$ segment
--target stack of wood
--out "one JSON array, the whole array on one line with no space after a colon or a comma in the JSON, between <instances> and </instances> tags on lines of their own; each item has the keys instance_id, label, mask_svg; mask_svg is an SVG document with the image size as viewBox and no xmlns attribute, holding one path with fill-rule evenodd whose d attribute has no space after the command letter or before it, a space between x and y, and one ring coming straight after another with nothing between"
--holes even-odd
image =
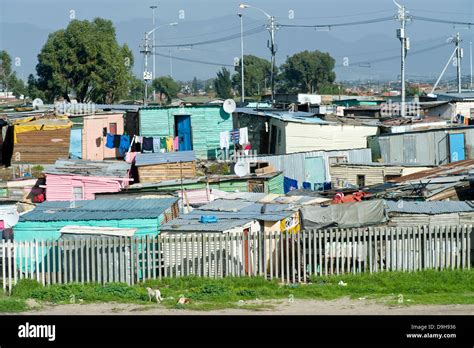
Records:
<instances>
[{"instance_id":1,"label":"stack of wood","mask_svg":"<svg viewBox=\"0 0 474 348\"><path fill-rule=\"evenodd\" d=\"M158 182L160 181L192 178L196 177L196 161L190 162L181 162L167 163L145 166L138 167L138 171L139 179L140 183L147 183Z\"/></svg>"}]
</instances>

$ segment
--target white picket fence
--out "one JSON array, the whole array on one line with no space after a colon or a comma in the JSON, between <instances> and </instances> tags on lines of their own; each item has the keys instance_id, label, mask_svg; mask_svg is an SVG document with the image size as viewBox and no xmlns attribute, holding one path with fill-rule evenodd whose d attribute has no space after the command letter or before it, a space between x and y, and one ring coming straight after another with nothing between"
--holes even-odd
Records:
<instances>
[{"instance_id":1,"label":"white picket fence","mask_svg":"<svg viewBox=\"0 0 474 348\"><path fill-rule=\"evenodd\" d=\"M394 227L313 230L294 233L268 232L250 235L243 233L215 234L171 234L140 238L114 238L86 237L82 239L24 242L14 241L3 241L0 245L3 291L8 292L17 281L24 278L34 279L45 285L54 284L95 282L99 283L122 282L132 284L150 279L169 277L195 276L220 278L231 276L261 276L271 279L278 279L285 283L306 282L311 274L316 276L351 273L394 271L416 271L424 269L468 269L471 263L471 240L472 226L423 226L406 228Z\"/></svg>"}]
</instances>

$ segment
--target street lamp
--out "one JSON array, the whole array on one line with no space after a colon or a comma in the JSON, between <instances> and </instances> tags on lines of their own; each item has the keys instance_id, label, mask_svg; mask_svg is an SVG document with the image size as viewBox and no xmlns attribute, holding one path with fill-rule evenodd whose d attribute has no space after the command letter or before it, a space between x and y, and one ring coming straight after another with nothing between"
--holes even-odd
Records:
<instances>
[{"instance_id":1,"label":"street lamp","mask_svg":"<svg viewBox=\"0 0 474 348\"><path fill-rule=\"evenodd\" d=\"M260 8L243 3L238 6L243 9L252 8L257 10L264 14L267 18L268 22L267 27L266 27L270 34L270 42L269 47L271 54L271 94L272 102L275 102L275 63L276 65L275 58L276 53L275 36L276 30L278 29L275 17L267 13L267 12Z\"/></svg>"},{"instance_id":2,"label":"street lamp","mask_svg":"<svg viewBox=\"0 0 474 348\"><path fill-rule=\"evenodd\" d=\"M144 45L144 49L140 52L144 54L145 58L143 77L145 85L144 98L144 106L147 106L147 100L148 98L147 93L147 89L148 81L152 80L155 76L151 73L148 70L148 55L150 54L151 50L150 51L149 36L152 34L157 30L165 26L175 26L179 23L174 22L166 24L162 25L161 25L145 33Z\"/></svg>"},{"instance_id":3,"label":"street lamp","mask_svg":"<svg viewBox=\"0 0 474 348\"><path fill-rule=\"evenodd\" d=\"M240 13L237 15L240 17L241 27L241 99L242 103L245 103L245 96L244 77L244 51L243 32L243 15L244 14Z\"/></svg>"}]
</instances>

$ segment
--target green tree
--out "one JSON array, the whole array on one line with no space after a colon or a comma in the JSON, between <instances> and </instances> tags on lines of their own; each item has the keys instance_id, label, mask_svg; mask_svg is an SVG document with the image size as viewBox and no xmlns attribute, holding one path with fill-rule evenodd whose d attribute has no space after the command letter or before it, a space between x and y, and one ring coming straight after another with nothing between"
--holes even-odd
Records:
<instances>
[{"instance_id":1,"label":"green tree","mask_svg":"<svg viewBox=\"0 0 474 348\"><path fill-rule=\"evenodd\" d=\"M163 101L163 97L166 97L166 101L168 104L171 103L172 99L176 97L181 88L181 86L169 76L162 76L153 80L152 85L159 94L160 103L161 105Z\"/></svg>"},{"instance_id":2,"label":"green tree","mask_svg":"<svg viewBox=\"0 0 474 348\"><path fill-rule=\"evenodd\" d=\"M134 76L130 76L128 88L129 88L128 92L127 99L139 100L143 100L144 94L144 81ZM152 87L148 84L148 95L151 95L152 91Z\"/></svg>"},{"instance_id":3,"label":"green tree","mask_svg":"<svg viewBox=\"0 0 474 348\"><path fill-rule=\"evenodd\" d=\"M214 87L216 95L220 98L227 99L232 97L232 83L231 78L230 71L224 67L219 71L218 70L217 76L214 81Z\"/></svg>"},{"instance_id":4,"label":"green tree","mask_svg":"<svg viewBox=\"0 0 474 348\"><path fill-rule=\"evenodd\" d=\"M318 51L309 51L305 50L287 58L286 62L281 67L282 72L280 79L283 89L290 91L303 91L307 93L312 93L319 90L323 86L331 84L335 81L336 76L333 70L335 65L335 61L329 54Z\"/></svg>"},{"instance_id":5,"label":"green tree","mask_svg":"<svg viewBox=\"0 0 474 348\"><path fill-rule=\"evenodd\" d=\"M26 88L24 83L22 79L17 78L16 73L12 68L12 60L10 56L7 51L1 49L0 54L0 89L2 89L6 92L12 92L14 96L18 98L26 93Z\"/></svg>"},{"instance_id":6,"label":"green tree","mask_svg":"<svg viewBox=\"0 0 474 348\"><path fill-rule=\"evenodd\" d=\"M127 45L120 46L116 39L115 29L111 21L99 18L92 21L82 20L72 20L66 29L62 29L50 34L38 57L38 63L36 67L38 78L38 86L45 94L48 101L52 101L60 95L69 101L69 94L74 93L78 102L112 103L127 94L133 60L133 56Z\"/></svg>"},{"instance_id":7,"label":"green tree","mask_svg":"<svg viewBox=\"0 0 474 348\"><path fill-rule=\"evenodd\" d=\"M271 78L271 63L267 60L251 55L245 55L244 58L245 94L248 96L253 96L258 94L264 92L265 80L269 82ZM235 67L236 73L233 75L232 80L234 86L240 93L241 89L241 58L239 61L239 65Z\"/></svg>"},{"instance_id":8,"label":"green tree","mask_svg":"<svg viewBox=\"0 0 474 348\"><path fill-rule=\"evenodd\" d=\"M45 95L44 92L39 90L38 86L37 81L33 74L28 75L27 86L27 91L26 93L29 98L33 100L34 99L38 98L43 99L45 99Z\"/></svg>"}]
</instances>

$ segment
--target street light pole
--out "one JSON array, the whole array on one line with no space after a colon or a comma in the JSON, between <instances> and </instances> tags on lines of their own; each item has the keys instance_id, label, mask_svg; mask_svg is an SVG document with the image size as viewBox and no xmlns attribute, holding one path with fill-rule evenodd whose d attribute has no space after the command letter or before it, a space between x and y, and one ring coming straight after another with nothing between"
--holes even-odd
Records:
<instances>
[{"instance_id":1,"label":"street light pole","mask_svg":"<svg viewBox=\"0 0 474 348\"><path fill-rule=\"evenodd\" d=\"M457 56L456 54L457 60L457 73L458 89L458 93L462 93L462 81L461 68L462 50L460 44L462 41L460 37L460 33L458 32L455 39L455 42L457 50Z\"/></svg>"},{"instance_id":2,"label":"street light pole","mask_svg":"<svg viewBox=\"0 0 474 348\"><path fill-rule=\"evenodd\" d=\"M470 42L470 87L471 91L473 87L473 68L472 51L472 42Z\"/></svg>"},{"instance_id":3,"label":"street light pole","mask_svg":"<svg viewBox=\"0 0 474 348\"><path fill-rule=\"evenodd\" d=\"M269 47L271 54L271 97L273 104L275 101L275 81L276 59L276 54L277 50L275 42L275 35L278 28L277 22L275 17L269 14L263 10L257 7L252 6L247 4L240 4L239 7L243 9L248 8L253 8L263 13L267 17L268 23L266 27L270 34L270 38Z\"/></svg>"},{"instance_id":4,"label":"street light pole","mask_svg":"<svg viewBox=\"0 0 474 348\"><path fill-rule=\"evenodd\" d=\"M245 89L244 85L245 81L244 74L244 50L243 31L243 14L239 13L238 16L240 17L241 27L241 99L242 103L245 103Z\"/></svg>"},{"instance_id":5,"label":"street light pole","mask_svg":"<svg viewBox=\"0 0 474 348\"><path fill-rule=\"evenodd\" d=\"M144 53L144 68L143 77L145 86L144 97L144 106L148 106L148 93L147 89L148 85L148 81L152 80L153 75L152 74L152 73L148 71L148 56L152 51L153 47L149 44L150 39L150 35L153 34L158 29L164 26L174 26L178 24L179 23L174 22L172 23L167 23L169 24L159 26L145 33L145 36L143 50L139 52Z\"/></svg>"}]
</instances>

